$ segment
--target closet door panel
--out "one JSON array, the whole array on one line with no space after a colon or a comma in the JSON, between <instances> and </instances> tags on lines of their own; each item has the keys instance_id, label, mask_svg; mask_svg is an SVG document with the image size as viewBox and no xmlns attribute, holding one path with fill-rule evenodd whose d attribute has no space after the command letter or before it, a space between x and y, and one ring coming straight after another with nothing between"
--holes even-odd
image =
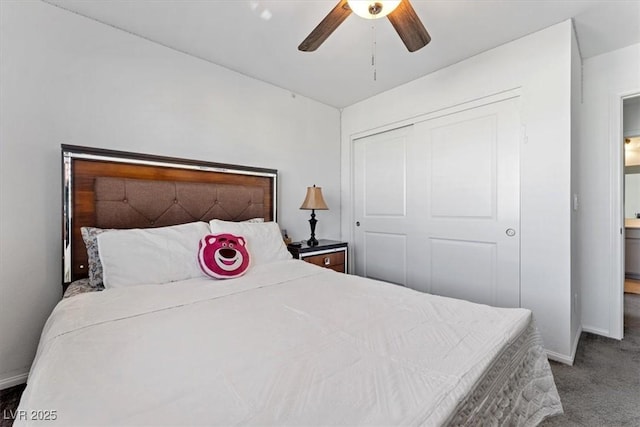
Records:
<instances>
[{"instance_id":1,"label":"closet door panel","mask_svg":"<svg viewBox=\"0 0 640 427\"><path fill-rule=\"evenodd\" d=\"M422 291L499 306L516 307L520 306L520 139L519 98L505 100L445 114L418 122L411 126L354 140L355 248L356 274L402 284Z\"/></svg>"}]
</instances>

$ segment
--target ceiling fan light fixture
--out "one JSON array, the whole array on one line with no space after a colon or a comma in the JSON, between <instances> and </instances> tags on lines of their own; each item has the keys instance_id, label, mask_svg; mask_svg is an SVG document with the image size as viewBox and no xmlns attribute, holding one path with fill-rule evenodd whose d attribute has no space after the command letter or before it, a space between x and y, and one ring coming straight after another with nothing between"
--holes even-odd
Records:
<instances>
[{"instance_id":1,"label":"ceiling fan light fixture","mask_svg":"<svg viewBox=\"0 0 640 427\"><path fill-rule=\"evenodd\" d=\"M397 6L401 3L401 0L380 0L376 1L370 0L348 0L348 4L351 10L357 15L366 19L377 19L386 16L395 10Z\"/></svg>"},{"instance_id":2,"label":"ceiling fan light fixture","mask_svg":"<svg viewBox=\"0 0 640 427\"><path fill-rule=\"evenodd\" d=\"M432 39L411 4L409 0L339 0L335 6L304 40L298 47L299 51L308 52L315 51L352 12L366 19L376 19L386 16L409 52L414 52L426 46Z\"/></svg>"}]
</instances>

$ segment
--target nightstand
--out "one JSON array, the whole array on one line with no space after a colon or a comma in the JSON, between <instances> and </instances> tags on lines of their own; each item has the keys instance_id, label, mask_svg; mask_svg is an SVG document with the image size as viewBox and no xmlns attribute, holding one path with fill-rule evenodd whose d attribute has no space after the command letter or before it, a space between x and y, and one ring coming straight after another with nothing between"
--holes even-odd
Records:
<instances>
[{"instance_id":1,"label":"nightstand","mask_svg":"<svg viewBox=\"0 0 640 427\"><path fill-rule=\"evenodd\" d=\"M288 250L294 257L319 266L331 269L338 272L347 273L348 249L348 244L345 242L330 240L320 239L318 245L314 246L309 246L305 241L299 248L288 244Z\"/></svg>"}]
</instances>

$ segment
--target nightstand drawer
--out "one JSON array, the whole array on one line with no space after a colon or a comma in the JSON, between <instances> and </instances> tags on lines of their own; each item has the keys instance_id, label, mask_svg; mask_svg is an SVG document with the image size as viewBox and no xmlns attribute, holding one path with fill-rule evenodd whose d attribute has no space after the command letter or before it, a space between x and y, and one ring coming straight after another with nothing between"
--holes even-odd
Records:
<instances>
[{"instance_id":1,"label":"nightstand drawer","mask_svg":"<svg viewBox=\"0 0 640 427\"><path fill-rule=\"evenodd\" d=\"M345 254L344 250L338 252L322 254L311 256L303 257L302 259L307 262L323 267L330 268L335 269L333 270L344 272ZM341 267L338 269L333 267Z\"/></svg>"},{"instance_id":2,"label":"nightstand drawer","mask_svg":"<svg viewBox=\"0 0 640 427\"><path fill-rule=\"evenodd\" d=\"M322 239L320 239L318 245L310 246L305 242L301 242L296 244L289 244L288 249L294 258L300 259L304 261L324 268L328 268L343 273L347 273L348 257L348 244L345 242Z\"/></svg>"}]
</instances>

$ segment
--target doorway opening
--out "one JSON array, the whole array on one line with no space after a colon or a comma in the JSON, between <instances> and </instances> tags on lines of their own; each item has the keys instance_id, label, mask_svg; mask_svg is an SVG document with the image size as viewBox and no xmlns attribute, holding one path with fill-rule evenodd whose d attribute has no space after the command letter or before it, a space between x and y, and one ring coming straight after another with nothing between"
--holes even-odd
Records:
<instances>
[{"instance_id":1,"label":"doorway opening","mask_svg":"<svg viewBox=\"0 0 640 427\"><path fill-rule=\"evenodd\" d=\"M623 98L622 103L622 121L623 167L623 195L624 236L623 255L624 264L623 311L623 327L624 335L628 334L629 328L639 328L638 319L640 319L640 261L640 95Z\"/></svg>"}]
</instances>

